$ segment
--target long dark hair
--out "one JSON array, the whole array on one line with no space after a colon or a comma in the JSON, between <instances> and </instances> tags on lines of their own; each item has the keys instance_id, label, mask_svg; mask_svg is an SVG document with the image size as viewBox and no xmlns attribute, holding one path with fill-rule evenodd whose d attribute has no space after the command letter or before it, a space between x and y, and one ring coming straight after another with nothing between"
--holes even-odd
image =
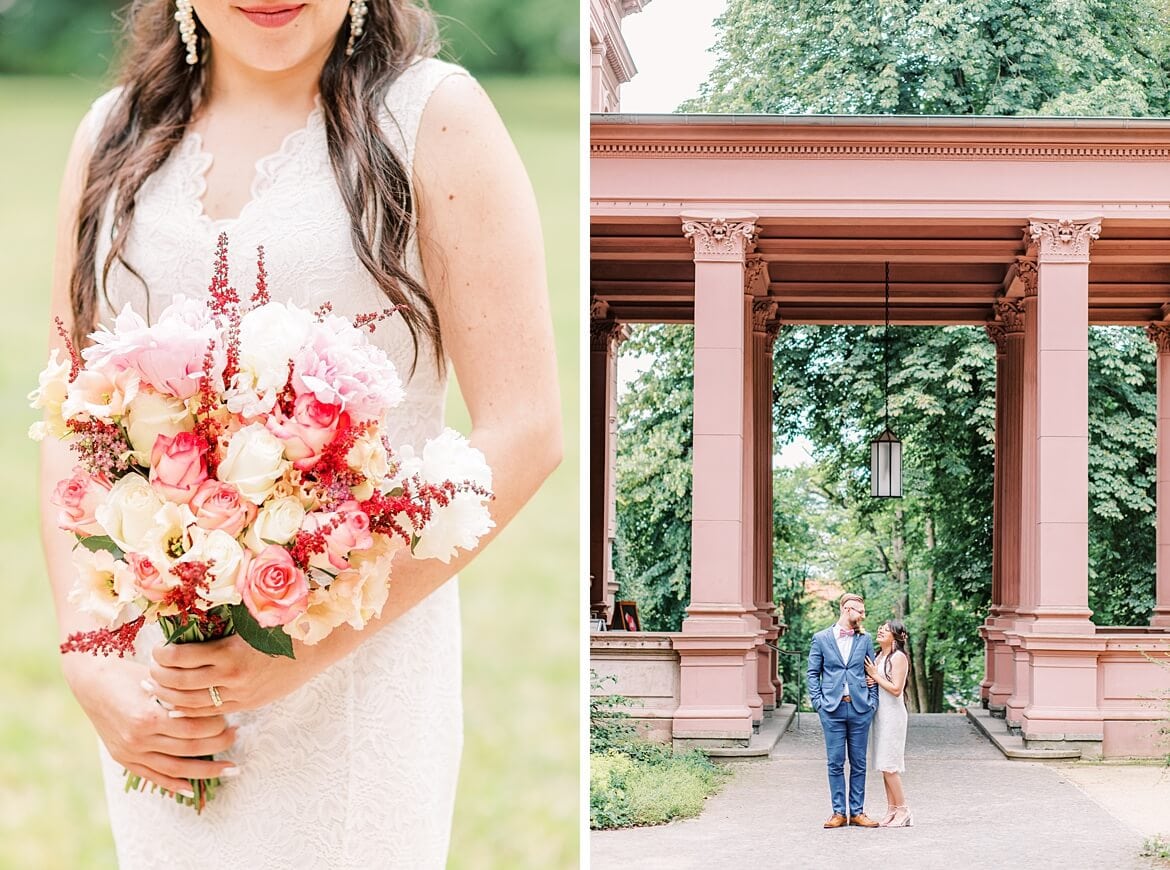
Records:
<instances>
[{"instance_id":1,"label":"long dark hair","mask_svg":"<svg viewBox=\"0 0 1170 870\"><path fill-rule=\"evenodd\" d=\"M350 27L347 16L318 79L330 159L350 219L354 252L392 304L403 306L401 313L414 340L416 363L420 333L432 342L440 369L443 358L437 312L431 298L407 270L403 258L416 211L407 170L385 141L378 121L386 89L415 58L433 56L438 50L437 29L425 0L368 0L368 15L352 56L345 56ZM80 347L97 322L98 283L94 272L98 238L107 202L113 196L112 247L101 267L101 288L108 301L107 278L115 260L141 279L122 254L134 214L136 193L180 142L195 110L205 98L206 79L201 65L188 66L170 0L134 0L126 10L121 83L123 91L105 120L90 160L78 215L76 257L70 282L74 343ZM197 19L201 57L208 49L208 33Z\"/></svg>"},{"instance_id":2,"label":"long dark hair","mask_svg":"<svg viewBox=\"0 0 1170 870\"><path fill-rule=\"evenodd\" d=\"M899 651L908 658L908 633L903 623L896 619L886 621L885 626L890 632L893 638L894 645L890 655L886 657L884 664L884 675L889 680L892 675L892 661L894 654Z\"/></svg>"}]
</instances>

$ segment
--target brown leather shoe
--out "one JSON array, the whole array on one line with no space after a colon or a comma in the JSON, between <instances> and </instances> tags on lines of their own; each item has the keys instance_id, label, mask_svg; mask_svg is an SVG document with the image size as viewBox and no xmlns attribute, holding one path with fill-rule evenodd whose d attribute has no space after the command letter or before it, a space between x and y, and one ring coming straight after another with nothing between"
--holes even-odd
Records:
<instances>
[{"instance_id":1,"label":"brown leather shoe","mask_svg":"<svg viewBox=\"0 0 1170 870\"><path fill-rule=\"evenodd\" d=\"M871 819L863 813L859 813L850 817L849 822L851 826L872 827L879 827L878 822Z\"/></svg>"},{"instance_id":2,"label":"brown leather shoe","mask_svg":"<svg viewBox=\"0 0 1170 870\"><path fill-rule=\"evenodd\" d=\"M828 829L841 827L847 825L847 818L842 814L836 813L824 823L824 828Z\"/></svg>"}]
</instances>

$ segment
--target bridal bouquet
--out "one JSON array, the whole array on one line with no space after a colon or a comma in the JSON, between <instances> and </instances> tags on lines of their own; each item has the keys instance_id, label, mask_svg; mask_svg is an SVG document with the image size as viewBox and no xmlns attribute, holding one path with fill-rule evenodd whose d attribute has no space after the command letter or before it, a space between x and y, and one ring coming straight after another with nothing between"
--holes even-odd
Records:
<instances>
[{"instance_id":1,"label":"bridal bouquet","mask_svg":"<svg viewBox=\"0 0 1170 870\"><path fill-rule=\"evenodd\" d=\"M69 358L54 350L29 401L45 415L29 435L64 437L79 459L72 476L59 482L52 497L60 527L76 536L77 579L69 599L106 627L69 636L61 650L125 656L145 623L158 622L168 643L208 640L234 633L263 653L293 657L292 640L315 644L344 622L359 630L380 613L388 597L391 562L397 551L408 547L413 557L449 561L459 548L470 549L493 525L489 512L491 473L481 453L450 429L415 450L390 444L385 431L405 393L393 363L365 337L393 308L348 320L332 313L328 303L315 312L270 300L261 248L256 290L246 307L228 282L227 237L221 235L207 300L177 298L151 326L128 306L78 354L58 320ZM175 797L202 810L217 782L194 781L196 798ZM129 773L127 788L141 784Z\"/></svg>"}]
</instances>

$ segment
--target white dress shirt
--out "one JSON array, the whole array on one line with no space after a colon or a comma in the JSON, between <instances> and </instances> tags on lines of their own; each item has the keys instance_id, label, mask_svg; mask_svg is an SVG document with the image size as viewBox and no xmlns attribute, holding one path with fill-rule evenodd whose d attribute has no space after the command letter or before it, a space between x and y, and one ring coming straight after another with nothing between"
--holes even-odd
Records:
<instances>
[{"instance_id":1,"label":"white dress shirt","mask_svg":"<svg viewBox=\"0 0 1170 870\"><path fill-rule=\"evenodd\" d=\"M842 657L843 662L848 663L856 633L849 635L842 636L840 633L840 627L839 623L834 623L832 629L837 645Z\"/></svg>"}]
</instances>

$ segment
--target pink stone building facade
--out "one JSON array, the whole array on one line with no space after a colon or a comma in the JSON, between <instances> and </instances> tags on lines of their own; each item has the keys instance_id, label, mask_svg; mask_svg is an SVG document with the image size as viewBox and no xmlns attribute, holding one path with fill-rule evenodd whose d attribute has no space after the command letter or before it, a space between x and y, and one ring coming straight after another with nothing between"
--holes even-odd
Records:
<instances>
[{"instance_id":1,"label":"pink stone building facade","mask_svg":"<svg viewBox=\"0 0 1170 870\"><path fill-rule=\"evenodd\" d=\"M596 115L591 126L590 604L593 614L606 615L613 604L615 354L626 323L693 322L695 343L691 600L680 633L594 633L591 645L592 668L618 677L617 692L646 699L634 712L657 738L710 746L743 746L781 698L774 647L784 628L771 599L771 352L787 324L869 324L883 322L883 262L891 263L891 319L895 324L984 326L998 350L992 606L982 631L987 653L982 702L1034 747L1077 748L1086 758L1164 755L1160 729L1165 723L1170 647L1170 203L1165 180L1170 154L1170 122L1074 119ZM1158 347L1157 602L1151 626L1095 627L1088 605L1088 327L1099 323L1146 327Z\"/></svg>"}]
</instances>

